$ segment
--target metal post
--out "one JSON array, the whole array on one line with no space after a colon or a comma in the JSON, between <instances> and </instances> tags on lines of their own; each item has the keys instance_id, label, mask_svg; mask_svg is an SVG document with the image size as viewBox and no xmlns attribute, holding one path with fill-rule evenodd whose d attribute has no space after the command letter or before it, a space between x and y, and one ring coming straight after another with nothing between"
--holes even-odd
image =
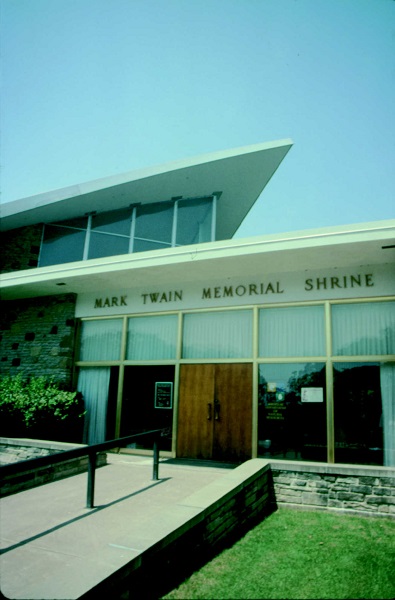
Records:
<instances>
[{"instance_id":1,"label":"metal post","mask_svg":"<svg viewBox=\"0 0 395 600\"><path fill-rule=\"evenodd\" d=\"M94 497L95 479L96 457L96 451L91 451L88 455L88 472L87 495L87 508L94 508Z\"/></svg>"},{"instance_id":2,"label":"metal post","mask_svg":"<svg viewBox=\"0 0 395 600\"><path fill-rule=\"evenodd\" d=\"M153 478L151 478L155 481L159 479L158 473L159 463L159 442L157 438L154 440L153 451Z\"/></svg>"}]
</instances>

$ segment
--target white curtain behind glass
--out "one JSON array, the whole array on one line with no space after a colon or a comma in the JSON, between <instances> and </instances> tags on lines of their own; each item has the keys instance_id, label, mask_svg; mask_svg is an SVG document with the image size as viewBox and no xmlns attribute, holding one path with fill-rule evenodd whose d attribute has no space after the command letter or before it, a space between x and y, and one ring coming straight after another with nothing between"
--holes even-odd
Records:
<instances>
[{"instance_id":1,"label":"white curtain behind glass","mask_svg":"<svg viewBox=\"0 0 395 600\"><path fill-rule=\"evenodd\" d=\"M299 356L320 356L325 355L325 331L324 306L308 306L304 307L275 308L259 310L259 355L266 357Z\"/></svg>"},{"instance_id":2,"label":"white curtain behind glass","mask_svg":"<svg viewBox=\"0 0 395 600\"><path fill-rule=\"evenodd\" d=\"M184 315L183 344L183 358L246 358L252 356L252 311L228 311L193 314Z\"/></svg>"},{"instance_id":3,"label":"white curtain behind glass","mask_svg":"<svg viewBox=\"0 0 395 600\"><path fill-rule=\"evenodd\" d=\"M129 360L175 359L176 355L177 329L178 319L177 315L165 315L167 316L148 317L129 318L128 327L127 353L126 358Z\"/></svg>"},{"instance_id":4,"label":"white curtain behind glass","mask_svg":"<svg viewBox=\"0 0 395 600\"><path fill-rule=\"evenodd\" d=\"M366 355L395 354L395 302L379 302L375 303L365 303L338 305L332 306L332 325L333 355Z\"/></svg>"},{"instance_id":5,"label":"white curtain behind glass","mask_svg":"<svg viewBox=\"0 0 395 600\"><path fill-rule=\"evenodd\" d=\"M120 360L122 328L123 323L122 319L102 319L104 320L83 321L82 324L80 354L80 361L111 360Z\"/></svg>"},{"instance_id":6,"label":"white curtain behind glass","mask_svg":"<svg viewBox=\"0 0 395 600\"><path fill-rule=\"evenodd\" d=\"M105 441L106 435L106 425L110 372L110 368L101 367L99 368L88 368L80 370L78 382L78 389L83 395L86 413L84 427L84 443L91 445Z\"/></svg>"},{"instance_id":7,"label":"white curtain behind glass","mask_svg":"<svg viewBox=\"0 0 395 600\"><path fill-rule=\"evenodd\" d=\"M384 466L395 466L395 363L385 363L380 366L380 379L382 400L383 420L384 456Z\"/></svg>"}]
</instances>

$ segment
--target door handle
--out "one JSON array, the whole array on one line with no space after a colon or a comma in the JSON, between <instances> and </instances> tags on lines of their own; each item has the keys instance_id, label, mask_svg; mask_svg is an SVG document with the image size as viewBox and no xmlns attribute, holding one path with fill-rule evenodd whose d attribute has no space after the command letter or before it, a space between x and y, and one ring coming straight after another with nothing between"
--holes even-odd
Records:
<instances>
[{"instance_id":1,"label":"door handle","mask_svg":"<svg viewBox=\"0 0 395 600\"><path fill-rule=\"evenodd\" d=\"M212 405L213 404L209 403L207 405L208 414L207 412L207 420L211 420L212 416Z\"/></svg>"},{"instance_id":2,"label":"door handle","mask_svg":"<svg viewBox=\"0 0 395 600\"><path fill-rule=\"evenodd\" d=\"M214 402L214 419L217 421L221 420L220 419L220 404L216 399Z\"/></svg>"}]
</instances>

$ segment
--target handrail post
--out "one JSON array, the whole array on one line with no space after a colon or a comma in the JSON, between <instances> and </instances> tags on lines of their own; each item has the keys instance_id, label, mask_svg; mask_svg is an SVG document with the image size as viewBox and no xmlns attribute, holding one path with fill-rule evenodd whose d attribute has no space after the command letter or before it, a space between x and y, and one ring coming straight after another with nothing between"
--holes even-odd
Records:
<instances>
[{"instance_id":1,"label":"handrail post","mask_svg":"<svg viewBox=\"0 0 395 600\"><path fill-rule=\"evenodd\" d=\"M86 503L87 508L94 508L94 497L95 479L96 457L96 451L90 451L88 455L88 471L87 494L87 505Z\"/></svg>"},{"instance_id":2,"label":"handrail post","mask_svg":"<svg viewBox=\"0 0 395 600\"><path fill-rule=\"evenodd\" d=\"M159 467L159 441L158 437L155 437L153 447L153 478L151 478L155 481L159 479L158 471Z\"/></svg>"}]
</instances>

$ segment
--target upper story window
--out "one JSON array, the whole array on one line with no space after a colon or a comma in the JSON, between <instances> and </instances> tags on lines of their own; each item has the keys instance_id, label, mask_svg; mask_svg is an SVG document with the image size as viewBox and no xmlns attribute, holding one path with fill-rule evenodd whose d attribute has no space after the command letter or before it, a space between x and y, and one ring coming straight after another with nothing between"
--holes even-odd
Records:
<instances>
[{"instance_id":1,"label":"upper story window","mask_svg":"<svg viewBox=\"0 0 395 600\"><path fill-rule=\"evenodd\" d=\"M215 197L186 199L134 206L130 208L89 215L79 218L45 225L39 263L40 267L103 257L212 241L215 241Z\"/></svg>"}]
</instances>

